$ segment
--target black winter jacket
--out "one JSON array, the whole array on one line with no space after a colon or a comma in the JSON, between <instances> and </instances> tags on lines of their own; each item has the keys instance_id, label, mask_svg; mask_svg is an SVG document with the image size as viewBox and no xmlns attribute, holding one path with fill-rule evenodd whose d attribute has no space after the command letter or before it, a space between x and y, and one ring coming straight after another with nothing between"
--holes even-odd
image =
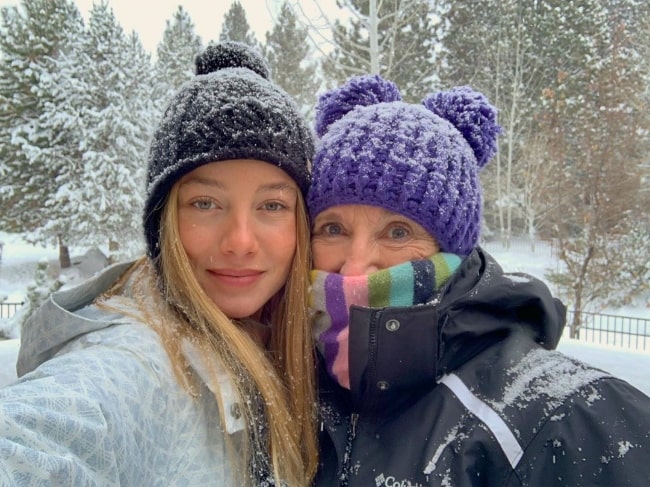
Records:
<instances>
[{"instance_id":1,"label":"black winter jacket","mask_svg":"<svg viewBox=\"0 0 650 487\"><path fill-rule=\"evenodd\" d=\"M320 467L315 484L321 486L405 487L410 486L639 486L650 485L650 398L625 382L554 351L562 333L566 310L540 280L521 274L505 274L492 257L478 248L464 262L442 291L438 303L407 308L351 308L349 346L351 391L339 387L321 367L319 390L322 427Z\"/></svg>"}]
</instances>

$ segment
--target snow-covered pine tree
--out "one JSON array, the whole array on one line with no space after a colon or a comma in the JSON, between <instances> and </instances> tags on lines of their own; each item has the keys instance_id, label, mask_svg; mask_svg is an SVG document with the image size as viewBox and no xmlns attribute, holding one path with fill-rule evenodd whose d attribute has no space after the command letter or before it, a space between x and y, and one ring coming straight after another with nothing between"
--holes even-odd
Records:
<instances>
[{"instance_id":1,"label":"snow-covered pine tree","mask_svg":"<svg viewBox=\"0 0 650 487\"><path fill-rule=\"evenodd\" d=\"M42 243L56 241L60 244L61 266L69 266L69 257L65 243L69 237L69 225L53 228L50 224L53 210L43 203L57 192L58 176L67 170L69 148L76 144L75 135L66 131L66 125L60 116L57 122L49 116L59 111L57 92L61 88L52 80L58 76L60 59L77 48L83 29L83 20L73 2L62 0L23 0L19 6L2 8L2 18L0 26L0 173L3 183L0 187L0 228L7 231L23 233L28 240Z\"/></svg>"},{"instance_id":2,"label":"snow-covered pine tree","mask_svg":"<svg viewBox=\"0 0 650 487\"><path fill-rule=\"evenodd\" d=\"M109 6L104 3L93 4L90 14L89 25L82 47L69 58L72 66L82 67L73 74L76 92L69 95L82 102L74 108L79 133L81 158L61 180L57 197L67 196L62 203L74 221L78 245L108 245L113 257L118 249L128 243L141 241L140 221L148 144L154 123L154 112L150 95L152 80L151 60L142 47L136 35L126 36Z\"/></svg>"},{"instance_id":3,"label":"snow-covered pine tree","mask_svg":"<svg viewBox=\"0 0 650 487\"><path fill-rule=\"evenodd\" d=\"M259 44L249 25L244 8L238 0L234 0L225 16L222 25L221 32L219 36L219 41L225 41L227 40L241 42L253 47L259 48Z\"/></svg>"},{"instance_id":4,"label":"snow-covered pine tree","mask_svg":"<svg viewBox=\"0 0 650 487\"><path fill-rule=\"evenodd\" d=\"M300 26L295 15L286 0L282 6L278 17L271 31L266 33L266 43L264 47L264 54L269 64L273 80L286 90L296 101L304 114L308 116L313 109L316 95L320 84L316 74L316 65L309 60L310 52L307 29Z\"/></svg>"},{"instance_id":5,"label":"snow-covered pine tree","mask_svg":"<svg viewBox=\"0 0 650 487\"><path fill-rule=\"evenodd\" d=\"M375 73L396 83L406 101L416 102L429 92L436 79L435 60L436 43L438 38L436 16L433 10L433 2L426 0L340 0L339 5L350 12L350 19L346 21L336 20L332 29L334 48L326 57L323 63L323 70L329 81L337 84L341 83L351 76L369 73Z\"/></svg>"},{"instance_id":6,"label":"snow-covered pine tree","mask_svg":"<svg viewBox=\"0 0 650 487\"><path fill-rule=\"evenodd\" d=\"M131 59L131 65L127 66L127 75L123 103L128 109L126 113L126 125L129 129L123 143L115 148L118 163L128 171L131 171L131 177L125 179L125 192L118 195L119 201L116 206L122 213L117 216L114 237L109 237L109 259L120 260L124 258L132 258L143 253L144 249L142 230L142 215L146 186L146 173L150 143L157 123L161 115L159 102L151 98L151 87L154 83L155 71L150 55L145 51L137 34L133 31L128 38L128 48L125 59ZM121 224L123 229L128 227L128 232L119 229Z\"/></svg>"},{"instance_id":7,"label":"snow-covered pine tree","mask_svg":"<svg viewBox=\"0 0 650 487\"><path fill-rule=\"evenodd\" d=\"M157 47L157 57L155 65L155 74L153 96L156 105L161 108L165 107L173 94L180 86L180 85L194 76L194 60L202 47L201 39L195 32L195 26L186 10L179 6L172 19L166 21L166 26L162 40Z\"/></svg>"}]
</instances>

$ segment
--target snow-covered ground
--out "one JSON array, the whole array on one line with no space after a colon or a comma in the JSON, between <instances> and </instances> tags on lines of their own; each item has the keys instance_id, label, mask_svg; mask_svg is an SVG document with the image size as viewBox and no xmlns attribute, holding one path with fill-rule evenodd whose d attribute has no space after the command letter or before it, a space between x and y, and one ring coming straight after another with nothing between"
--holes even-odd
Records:
<instances>
[{"instance_id":1,"label":"snow-covered ground","mask_svg":"<svg viewBox=\"0 0 650 487\"><path fill-rule=\"evenodd\" d=\"M16 379L16 372L15 367L16 359L19 347L19 339L11 339L9 340L4 340L0 341L0 386L4 385Z\"/></svg>"},{"instance_id":2,"label":"snow-covered ground","mask_svg":"<svg viewBox=\"0 0 650 487\"><path fill-rule=\"evenodd\" d=\"M18 236L0 232L0 244L3 244L0 256L0 301L4 298L5 302L21 302L25 297L27 285L33 283L36 266L39 260L46 259L54 263L58 258L58 249L51 247L34 246L26 243Z\"/></svg>"},{"instance_id":3,"label":"snow-covered ground","mask_svg":"<svg viewBox=\"0 0 650 487\"><path fill-rule=\"evenodd\" d=\"M629 382L650 396L650 350L636 351L618 347L591 344L567 338L563 338L558 348L561 352L589 363ZM7 296L6 302L22 301L25 296L27 286L33 282L36 265L43 257L55 264L58 257L57 248L44 248L31 246L15 236L0 233L0 242L5 242L0 263L0 298ZM514 271L527 272L543 280L547 269L557 265L548 247L538 245L534 253L520 243L505 251L497 244L489 244L485 246L506 271ZM19 344L17 340L0 341L0 386L15 379L15 362ZM607 313L650 319L650 310L647 296L640 296L633 305L617 310L606 310Z\"/></svg>"}]
</instances>

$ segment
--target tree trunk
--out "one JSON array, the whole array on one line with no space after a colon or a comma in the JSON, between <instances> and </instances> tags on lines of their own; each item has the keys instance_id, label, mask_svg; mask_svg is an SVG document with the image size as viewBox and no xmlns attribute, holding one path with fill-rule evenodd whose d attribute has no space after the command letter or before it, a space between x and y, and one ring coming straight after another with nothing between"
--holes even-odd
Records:
<instances>
[{"instance_id":1,"label":"tree trunk","mask_svg":"<svg viewBox=\"0 0 650 487\"><path fill-rule=\"evenodd\" d=\"M370 57L370 74L379 74L380 67L379 56L379 44L378 19L377 0L370 0L369 5L368 30L369 37Z\"/></svg>"},{"instance_id":2,"label":"tree trunk","mask_svg":"<svg viewBox=\"0 0 650 487\"><path fill-rule=\"evenodd\" d=\"M120 247L119 243L113 239L109 239L109 243L108 248L109 251L108 260L109 265L115 263L117 258L116 258L115 254L119 251Z\"/></svg>"},{"instance_id":3,"label":"tree trunk","mask_svg":"<svg viewBox=\"0 0 650 487\"><path fill-rule=\"evenodd\" d=\"M580 325L581 325L580 313L582 309L583 294L587 277L587 272L589 265L594 253L594 248L591 244L588 248L587 253L580 269L580 274L578 277L578 282L575 288L574 316L573 317L570 338L579 338Z\"/></svg>"},{"instance_id":4,"label":"tree trunk","mask_svg":"<svg viewBox=\"0 0 650 487\"><path fill-rule=\"evenodd\" d=\"M581 312L576 302L573 311L573 316L570 331L570 338L575 339L580 339L581 316Z\"/></svg>"},{"instance_id":5,"label":"tree trunk","mask_svg":"<svg viewBox=\"0 0 650 487\"><path fill-rule=\"evenodd\" d=\"M71 268L71 261L68 246L64 244L61 238L59 236L59 258L60 268L62 269Z\"/></svg>"}]
</instances>

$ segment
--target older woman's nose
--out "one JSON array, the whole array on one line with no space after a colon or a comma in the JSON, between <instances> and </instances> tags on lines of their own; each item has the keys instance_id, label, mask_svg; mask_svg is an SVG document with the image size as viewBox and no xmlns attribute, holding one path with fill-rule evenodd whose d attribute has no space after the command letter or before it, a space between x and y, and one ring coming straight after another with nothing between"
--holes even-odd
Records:
<instances>
[{"instance_id":1,"label":"older woman's nose","mask_svg":"<svg viewBox=\"0 0 650 487\"><path fill-rule=\"evenodd\" d=\"M381 269L381 253L377 246L359 239L352 242L344 257L344 261L339 273L346 276L363 275L369 274L377 271Z\"/></svg>"}]
</instances>

